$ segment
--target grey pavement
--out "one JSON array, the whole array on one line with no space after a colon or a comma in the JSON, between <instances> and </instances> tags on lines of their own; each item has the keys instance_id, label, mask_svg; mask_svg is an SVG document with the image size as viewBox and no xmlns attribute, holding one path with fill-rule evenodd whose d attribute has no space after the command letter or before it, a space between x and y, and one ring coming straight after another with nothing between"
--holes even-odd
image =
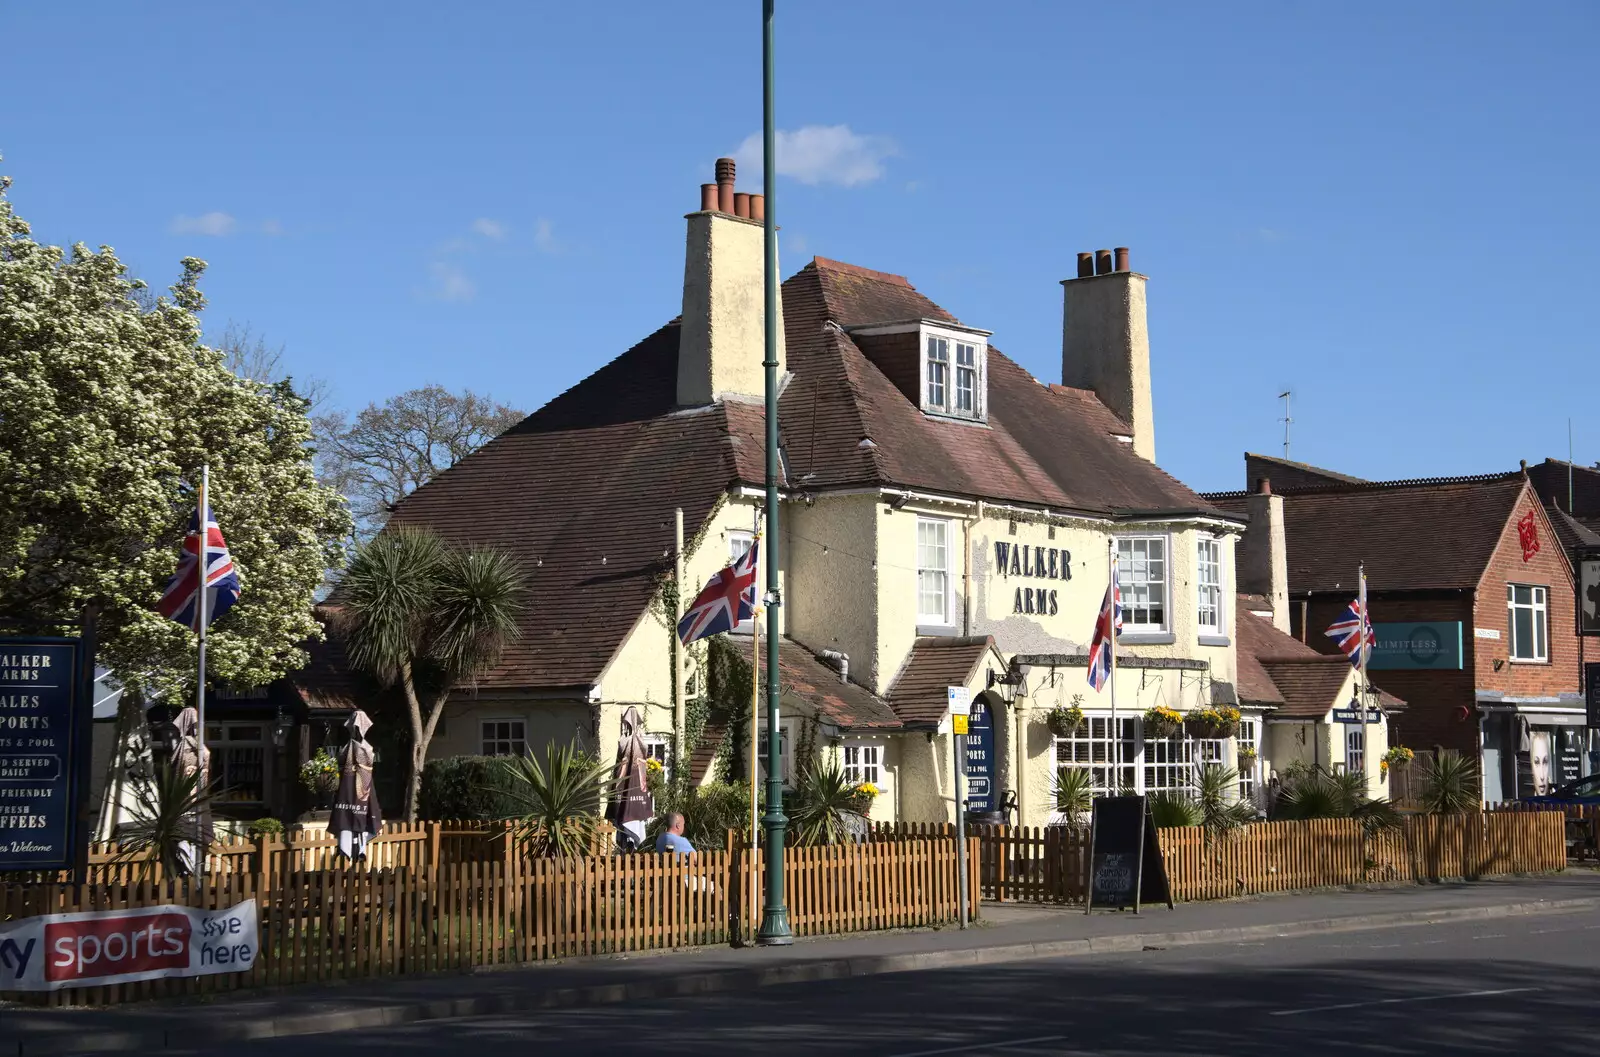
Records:
<instances>
[{"instance_id":1,"label":"grey pavement","mask_svg":"<svg viewBox=\"0 0 1600 1057\"><path fill-rule=\"evenodd\" d=\"M792 948L736 950L727 948L550 963L515 969L363 981L265 992L244 991L175 1003L83 1010L0 1009L0 1056L45 1057L53 1054L195 1048L215 1042L355 1029L372 1030L415 1021L617 1003L632 1008L653 1000L888 973L884 988L921 971L967 966L976 974L1016 972L1011 963L1069 955L1115 958L1117 951L1223 941L1266 942L1284 934L1304 935L1413 924L1416 929L1437 928L1440 920L1512 920L1507 911L1531 921L1556 910L1593 912L1600 907L1600 873L1570 871L1553 877L1320 892L1146 909L1141 915L1015 905L985 907L986 923L973 929L869 934L796 943Z\"/></svg>"},{"instance_id":2,"label":"grey pavement","mask_svg":"<svg viewBox=\"0 0 1600 1057\"><path fill-rule=\"evenodd\" d=\"M770 1057L823 1053L836 1057L1306 1057L1324 1054L1587 1057L1595 1052L1600 1023L1600 909L1528 916L1021 962L786 986L742 994L436 1022L344 1035L261 1041L228 1046L229 1057L387 1057L470 1052L476 1057L538 1057L576 1053L601 1057L732 1057L754 1053Z\"/></svg>"}]
</instances>

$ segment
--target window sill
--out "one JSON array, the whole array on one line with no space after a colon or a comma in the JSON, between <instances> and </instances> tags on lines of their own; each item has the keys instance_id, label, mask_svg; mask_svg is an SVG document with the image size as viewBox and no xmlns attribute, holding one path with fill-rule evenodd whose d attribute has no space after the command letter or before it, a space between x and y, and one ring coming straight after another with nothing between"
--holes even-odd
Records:
<instances>
[{"instance_id":1,"label":"window sill","mask_svg":"<svg viewBox=\"0 0 1600 1057\"><path fill-rule=\"evenodd\" d=\"M1198 644L1202 646L1211 646L1226 647L1231 645L1230 637L1223 635L1214 635L1202 634L1198 636Z\"/></svg>"},{"instance_id":2,"label":"window sill","mask_svg":"<svg viewBox=\"0 0 1600 1057\"><path fill-rule=\"evenodd\" d=\"M990 428L985 415L969 415L945 411L935 408L921 407L924 416L944 422L986 428Z\"/></svg>"},{"instance_id":3,"label":"window sill","mask_svg":"<svg viewBox=\"0 0 1600 1057\"><path fill-rule=\"evenodd\" d=\"M1549 659L1534 659L1508 658L1508 663L1514 665L1530 666L1547 665L1551 663Z\"/></svg>"},{"instance_id":4,"label":"window sill","mask_svg":"<svg viewBox=\"0 0 1600 1057\"><path fill-rule=\"evenodd\" d=\"M919 623L916 627L915 631L918 636L949 637L957 635L959 630L953 625L939 624L927 624Z\"/></svg>"},{"instance_id":5,"label":"window sill","mask_svg":"<svg viewBox=\"0 0 1600 1057\"><path fill-rule=\"evenodd\" d=\"M1166 645L1175 644L1176 640L1175 634L1171 632L1132 632L1124 631L1118 638L1118 643L1124 645Z\"/></svg>"}]
</instances>

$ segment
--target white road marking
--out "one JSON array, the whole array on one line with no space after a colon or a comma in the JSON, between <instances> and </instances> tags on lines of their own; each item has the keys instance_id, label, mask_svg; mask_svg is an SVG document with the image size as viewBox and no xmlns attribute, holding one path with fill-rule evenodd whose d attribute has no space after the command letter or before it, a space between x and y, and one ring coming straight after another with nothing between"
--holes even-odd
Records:
<instances>
[{"instance_id":1,"label":"white road marking","mask_svg":"<svg viewBox=\"0 0 1600 1057\"><path fill-rule=\"evenodd\" d=\"M1506 934L1486 934L1472 937L1473 940L1480 940L1498 938L1506 938Z\"/></svg>"},{"instance_id":2,"label":"white road marking","mask_svg":"<svg viewBox=\"0 0 1600 1057\"><path fill-rule=\"evenodd\" d=\"M967 1053L980 1050L1002 1049L1035 1043L1065 1040L1064 1035L1053 1035L1029 1038L986 1042L962 1046L919 1051L894 1055L891 1057L935 1057L935 1055Z\"/></svg>"},{"instance_id":3,"label":"white road marking","mask_svg":"<svg viewBox=\"0 0 1600 1057\"><path fill-rule=\"evenodd\" d=\"M1525 992L1538 990L1532 987L1488 990L1438 995L1430 995L1383 999L1289 1010L1269 1011L1270 1016L1284 1016L1326 1012L1385 1005L1475 997L1483 997Z\"/></svg>"}]
</instances>

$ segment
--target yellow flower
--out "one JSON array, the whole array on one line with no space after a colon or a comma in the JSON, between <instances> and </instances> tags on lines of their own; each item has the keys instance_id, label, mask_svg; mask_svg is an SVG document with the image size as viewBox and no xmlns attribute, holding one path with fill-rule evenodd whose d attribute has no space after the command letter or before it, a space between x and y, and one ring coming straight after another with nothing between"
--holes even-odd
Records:
<instances>
[{"instance_id":1,"label":"yellow flower","mask_svg":"<svg viewBox=\"0 0 1600 1057\"><path fill-rule=\"evenodd\" d=\"M874 783L868 782L864 782L857 785L856 792L861 795L873 797L880 795L880 791Z\"/></svg>"},{"instance_id":2,"label":"yellow flower","mask_svg":"<svg viewBox=\"0 0 1600 1057\"><path fill-rule=\"evenodd\" d=\"M657 758L649 758L646 765L647 769L650 773L658 773L664 770L663 764Z\"/></svg>"}]
</instances>

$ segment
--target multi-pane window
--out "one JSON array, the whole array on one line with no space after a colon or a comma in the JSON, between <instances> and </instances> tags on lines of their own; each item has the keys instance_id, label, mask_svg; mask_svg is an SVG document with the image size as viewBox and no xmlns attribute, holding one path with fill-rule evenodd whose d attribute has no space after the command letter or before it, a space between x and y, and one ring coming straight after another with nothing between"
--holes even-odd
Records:
<instances>
[{"instance_id":1,"label":"multi-pane window","mask_svg":"<svg viewBox=\"0 0 1600 1057\"><path fill-rule=\"evenodd\" d=\"M949 593L950 581L949 522L941 519L919 518L917 522L917 598L919 623L944 626L949 624Z\"/></svg>"},{"instance_id":2,"label":"multi-pane window","mask_svg":"<svg viewBox=\"0 0 1600 1057\"><path fill-rule=\"evenodd\" d=\"M956 342L956 395L955 412L971 416L977 412L978 369L977 364L977 346L968 343Z\"/></svg>"},{"instance_id":3,"label":"multi-pane window","mask_svg":"<svg viewBox=\"0 0 1600 1057\"><path fill-rule=\"evenodd\" d=\"M881 789L883 784L882 759L882 748L879 743L867 741L845 742L843 749L844 772L846 780L852 783L871 783Z\"/></svg>"},{"instance_id":4,"label":"multi-pane window","mask_svg":"<svg viewBox=\"0 0 1600 1057\"><path fill-rule=\"evenodd\" d=\"M927 340L927 403L930 409L942 410L946 408L948 397L949 357L950 339L930 335Z\"/></svg>"},{"instance_id":5,"label":"multi-pane window","mask_svg":"<svg viewBox=\"0 0 1600 1057\"><path fill-rule=\"evenodd\" d=\"M258 804L266 802L269 734L268 725L261 723L208 723L206 740L210 755L209 775L221 803L236 804Z\"/></svg>"},{"instance_id":6,"label":"multi-pane window","mask_svg":"<svg viewBox=\"0 0 1600 1057\"><path fill-rule=\"evenodd\" d=\"M1253 801L1257 788L1257 776L1259 768L1259 758L1253 758L1247 763L1242 761L1238 767L1240 795L1242 799ZM1245 718L1241 720L1237 741L1238 750L1242 753L1246 749L1259 753L1260 720L1252 718Z\"/></svg>"},{"instance_id":7,"label":"multi-pane window","mask_svg":"<svg viewBox=\"0 0 1600 1057\"><path fill-rule=\"evenodd\" d=\"M1139 746L1138 741L1139 718L1119 718L1117 724L1121 740L1113 741L1110 717L1088 717L1076 733L1065 737L1059 737L1055 740L1057 767L1077 767L1090 769L1094 796L1114 795L1120 790L1132 790L1135 786Z\"/></svg>"},{"instance_id":8,"label":"multi-pane window","mask_svg":"<svg viewBox=\"0 0 1600 1057\"><path fill-rule=\"evenodd\" d=\"M1223 635L1221 557L1221 541L1213 537L1203 537L1198 541L1197 554L1197 617L1200 634Z\"/></svg>"},{"instance_id":9,"label":"multi-pane window","mask_svg":"<svg viewBox=\"0 0 1600 1057\"><path fill-rule=\"evenodd\" d=\"M752 534L741 532L735 532L729 534L729 557L731 562L736 563L748 553L754 544L754 539ZM735 633L751 633L754 617L737 623L731 630Z\"/></svg>"},{"instance_id":10,"label":"multi-pane window","mask_svg":"<svg viewBox=\"0 0 1600 1057\"><path fill-rule=\"evenodd\" d=\"M1507 592L1510 633L1510 656L1513 661L1548 661L1547 629L1548 613L1548 588L1531 585L1507 584Z\"/></svg>"},{"instance_id":11,"label":"multi-pane window","mask_svg":"<svg viewBox=\"0 0 1600 1057\"><path fill-rule=\"evenodd\" d=\"M1154 632L1167 630L1168 567L1167 556L1167 538L1163 536L1123 537L1117 540L1119 586L1123 604L1124 632Z\"/></svg>"},{"instance_id":12,"label":"multi-pane window","mask_svg":"<svg viewBox=\"0 0 1600 1057\"><path fill-rule=\"evenodd\" d=\"M486 720L481 722L481 754L485 756L524 756L527 751L526 730L524 720Z\"/></svg>"},{"instance_id":13,"label":"multi-pane window","mask_svg":"<svg viewBox=\"0 0 1600 1057\"><path fill-rule=\"evenodd\" d=\"M1355 774L1364 774L1365 740L1366 736L1364 726L1359 724L1346 725L1345 740L1345 765L1347 772Z\"/></svg>"},{"instance_id":14,"label":"multi-pane window","mask_svg":"<svg viewBox=\"0 0 1600 1057\"><path fill-rule=\"evenodd\" d=\"M660 763L666 776L670 779L671 773L671 740L668 735L656 733L647 733L641 736L646 760L655 760Z\"/></svg>"}]
</instances>

